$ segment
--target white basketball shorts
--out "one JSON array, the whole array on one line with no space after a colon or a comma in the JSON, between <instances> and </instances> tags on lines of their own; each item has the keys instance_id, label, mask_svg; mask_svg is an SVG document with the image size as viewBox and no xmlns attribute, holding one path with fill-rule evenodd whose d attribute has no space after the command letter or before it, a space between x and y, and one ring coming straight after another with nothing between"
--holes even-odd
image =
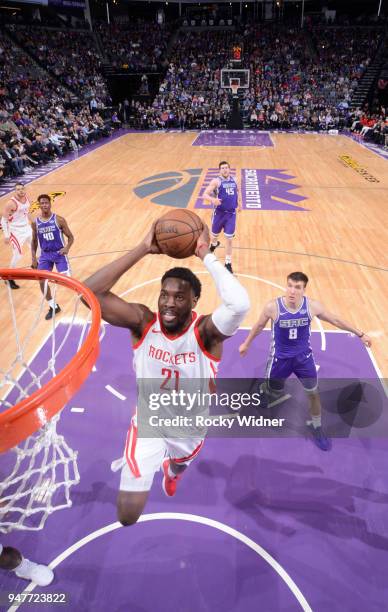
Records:
<instances>
[{"instance_id":1,"label":"white basketball shorts","mask_svg":"<svg viewBox=\"0 0 388 612\"><path fill-rule=\"evenodd\" d=\"M10 243L13 249L17 250L21 255L23 245L26 241L31 243L32 237L32 227L28 224L23 227L12 228L12 224L9 229L10 231Z\"/></svg>"},{"instance_id":2,"label":"white basketball shorts","mask_svg":"<svg viewBox=\"0 0 388 612\"><path fill-rule=\"evenodd\" d=\"M164 458L168 457L172 459L177 463L189 465L194 458L198 455L203 445L204 439L196 437L188 438L139 438L137 435L137 427L132 423L127 435L123 464L121 472L120 491L149 491L153 481L154 475L160 468Z\"/></svg>"}]
</instances>

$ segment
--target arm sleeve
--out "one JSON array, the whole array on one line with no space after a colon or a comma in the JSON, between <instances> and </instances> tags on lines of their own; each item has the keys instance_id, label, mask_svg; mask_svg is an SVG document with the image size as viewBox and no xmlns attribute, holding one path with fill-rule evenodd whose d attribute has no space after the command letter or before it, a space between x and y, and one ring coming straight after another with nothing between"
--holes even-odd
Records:
<instances>
[{"instance_id":1,"label":"arm sleeve","mask_svg":"<svg viewBox=\"0 0 388 612\"><path fill-rule=\"evenodd\" d=\"M9 225L8 220L6 217L2 216L1 219L1 225L4 235L5 238L9 238L10 236Z\"/></svg>"},{"instance_id":2,"label":"arm sleeve","mask_svg":"<svg viewBox=\"0 0 388 612\"><path fill-rule=\"evenodd\" d=\"M216 285L217 291L223 303L216 309L212 315L212 320L219 332L226 336L230 336L235 334L246 315L250 307L250 303L247 291L240 283L217 259L214 254L208 252L203 261L205 266L212 277Z\"/></svg>"}]
</instances>

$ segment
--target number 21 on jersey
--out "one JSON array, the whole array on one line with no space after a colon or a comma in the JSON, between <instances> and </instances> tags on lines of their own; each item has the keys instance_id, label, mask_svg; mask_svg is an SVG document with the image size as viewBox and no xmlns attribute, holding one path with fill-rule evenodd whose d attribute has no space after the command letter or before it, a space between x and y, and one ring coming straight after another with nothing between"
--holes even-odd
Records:
<instances>
[{"instance_id":1,"label":"number 21 on jersey","mask_svg":"<svg viewBox=\"0 0 388 612\"><path fill-rule=\"evenodd\" d=\"M172 390L169 384L169 380L173 383L175 390L178 391L179 387L179 371L175 370L171 370L170 368L163 368L161 373L163 374L161 375L166 377L160 386L161 389Z\"/></svg>"}]
</instances>

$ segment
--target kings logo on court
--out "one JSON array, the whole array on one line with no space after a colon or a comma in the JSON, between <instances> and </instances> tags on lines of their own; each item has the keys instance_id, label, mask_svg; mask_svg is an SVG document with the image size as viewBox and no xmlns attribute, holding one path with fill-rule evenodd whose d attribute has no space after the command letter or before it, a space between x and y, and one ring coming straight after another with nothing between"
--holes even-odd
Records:
<instances>
[{"instance_id":1,"label":"kings logo on court","mask_svg":"<svg viewBox=\"0 0 388 612\"><path fill-rule=\"evenodd\" d=\"M308 211L299 204L308 198L295 192L301 186L292 182L296 177L283 169L255 169L243 168L239 173L231 168L231 175L240 183L243 209L250 210ZM186 170L166 172L150 176L140 181L134 189L134 193L140 198L146 198L155 204L180 208L187 208L202 175L204 168L191 168ZM200 209L212 209L212 205L203 200L203 194L210 181L219 175L219 168L208 168L200 188L194 207Z\"/></svg>"}]
</instances>

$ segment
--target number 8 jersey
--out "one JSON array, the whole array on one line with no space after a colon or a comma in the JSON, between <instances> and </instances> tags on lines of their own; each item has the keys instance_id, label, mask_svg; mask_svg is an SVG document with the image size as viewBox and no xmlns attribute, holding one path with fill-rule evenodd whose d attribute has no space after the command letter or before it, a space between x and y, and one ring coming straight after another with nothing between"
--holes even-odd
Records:
<instances>
[{"instance_id":1,"label":"number 8 jersey","mask_svg":"<svg viewBox=\"0 0 388 612\"><path fill-rule=\"evenodd\" d=\"M295 313L288 310L282 297L276 299L278 313L277 318L272 324L272 341L271 352L275 358L290 358L306 351L311 350L310 342L311 328L311 321L312 319L309 308L308 299L305 295L300 307Z\"/></svg>"},{"instance_id":2,"label":"number 8 jersey","mask_svg":"<svg viewBox=\"0 0 388 612\"><path fill-rule=\"evenodd\" d=\"M49 219L45 222L37 216L36 222L37 234L40 248L42 252L56 252L65 246L62 232L57 223L56 214L53 213Z\"/></svg>"}]
</instances>

